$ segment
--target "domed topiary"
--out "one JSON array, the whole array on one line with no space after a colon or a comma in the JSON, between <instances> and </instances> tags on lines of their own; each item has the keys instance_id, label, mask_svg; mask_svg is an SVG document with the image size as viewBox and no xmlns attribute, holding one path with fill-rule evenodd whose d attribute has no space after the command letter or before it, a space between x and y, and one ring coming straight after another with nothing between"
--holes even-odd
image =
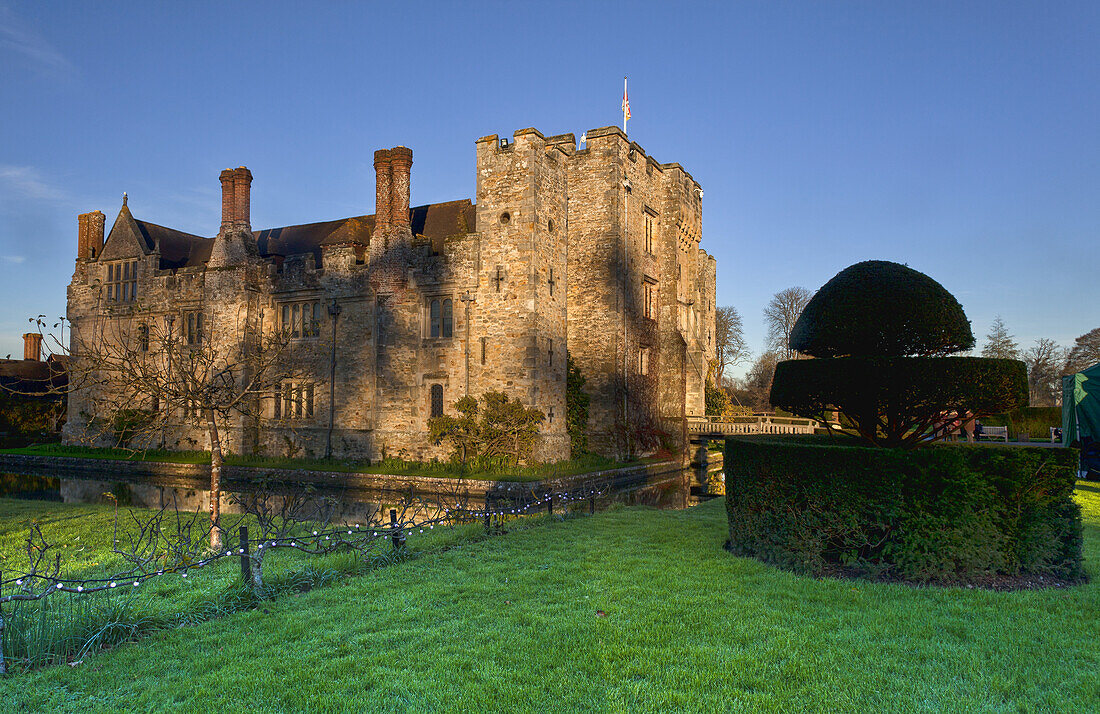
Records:
<instances>
[{"instance_id":1,"label":"domed topiary","mask_svg":"<svg viewBox=\"0 0 1100 714\"><path fill-rule=\"evenodd\" d=\"M970 325L958 301L935 280L904 265L887 261L864 261L844 269L824 285L809 302L792 330L791 347L799 352L816 357L858 356L863 357L879 356L886 357L945 355L973 348L975 341Z\"/></svg>"},{"instance_id":2,"label":"domed topiary","mask_svg":"<svg viewBox=\"0 0 1100 714\"><path fill-rule=\"evenodd\" d=\"M844 414L865 441L881 446L912 448L943 437L952 419L968 412L977 416L1004 411L1026 404L1028 393L1026 371L1023 362L980 358L951 358L943 356L973 347L974 339L969 323L958 301L932 278L902 265L883 261L863 261L840 272L815 294L794 326L790 346L819 359L785 361L776 366L770 397L771 403L799 416L822 420L834 409Z\"/></svg>"}]
</instances>

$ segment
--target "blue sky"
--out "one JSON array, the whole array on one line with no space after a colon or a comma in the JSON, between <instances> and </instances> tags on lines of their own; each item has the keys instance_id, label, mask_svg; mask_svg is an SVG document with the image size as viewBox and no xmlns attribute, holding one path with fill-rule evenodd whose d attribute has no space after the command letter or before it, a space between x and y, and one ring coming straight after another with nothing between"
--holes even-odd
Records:
<instances>
[{"instance_id":1,"label":"blue sky","mask_svg":"<svg viewBox=\"0 0 1100 714\"><path fill-rule=\"evenodd\" d=\"M413 205L474 196L474 139L533 126L550 135L619 123L622 77L630 76L630 136L661 162L679 161L705 188L703 247L719 259L718 303L740 309L753 353L765 346L761 310L774 292L797 284L815 290L842 268L866 258L901 261L936 278L962 302L980 342L998 314L1024 347L1041 336L1065 343L1100 324L1095 250L1100 226L1100 3L919 2L339 3L8 3L0 0L0 301L0 354L19 354L27 316L61 314L76 252L76 213L101 209L112 223L125 190L136 217L203 235L216 233L220 210L218 172L242 164L253 172L252 223L257 229L373 212L373 150L398 144L414 148Z\"/></svg>"}]
</instances>

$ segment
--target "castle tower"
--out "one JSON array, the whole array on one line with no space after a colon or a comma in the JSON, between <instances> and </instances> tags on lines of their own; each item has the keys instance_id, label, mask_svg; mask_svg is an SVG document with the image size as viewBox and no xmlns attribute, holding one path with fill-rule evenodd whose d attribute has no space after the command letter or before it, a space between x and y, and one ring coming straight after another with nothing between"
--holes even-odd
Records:
<instances>
[{"instance_id":1,"label":"castle tower","mask_svg":"<svg viewBox=\"0 0 1100 714\"><path fill-rule=\"evenodd\" d=\"M512 143L492 135L477 140L477 165L476 222L481 238L480 263L474 323L476 363L471 394L493 390L504 392L542 410L546 417L542 429L542 458L562 458L568 455L569 443L565 428L567 247L566 229L567 207L566 152L533 128L516 131Z\"/></svg>"}]
</instances>

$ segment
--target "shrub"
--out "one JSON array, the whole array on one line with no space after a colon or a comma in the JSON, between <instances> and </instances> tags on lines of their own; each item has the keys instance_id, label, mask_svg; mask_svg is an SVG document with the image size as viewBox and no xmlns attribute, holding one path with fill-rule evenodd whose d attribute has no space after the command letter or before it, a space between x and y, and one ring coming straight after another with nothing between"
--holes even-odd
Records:
<instances>
[{"instance_id":1,"label":"shrub","mask_svg":"<svg viewBox=\"0 0 1100 714\"><path fill-rule=\"evenodd\" d=\"M731 551L814 576L845 573L900 579L920 583L994 583L1006 577L1051 577L1073 582L1084 580L1080 508L1072 501L1077 455L1070 449L940 447L917 451L817 445L731 438L726 441L725 468Z\"/></svg>"},{"instance_id":2,"label":"shrub","mask_svg":"<svg viewBox=\"0 0 1100 714\"><path fill-rule=\"evenodd\" d=\"M790 346L797 351L814 357L937 355L949 354L973 348L975 341L970 325L958 301L936 281L926 275L901 264L885 261L865 261L846 268L825 284L808 303L792 330Z\"/></svg>"},{"instance_id":3,"label":"shrub","mask_svg":"<svg viewBox=\"0 0 1100 714\"><path fill-rule=\"evenodd\" d=\"M567 430L570 440L572 456L576 457L583 453L587 450L587 428L589 413L590 396L584 390L585 378L570 355L567 359L567 388L566 397L567 419Z\"/></svg>"},{"instance_id":4,"label":"shrub","mask_svg":"<svg viewBox=\"0 0 1100 714\"><path fill-rule=\"evenodd\" d=\"M488 392L481 397L481 405L472 397L466 396L454 404L459 417L446 415L428 419L430 437L435 444L445 439L451 441L455 449L455 456L463 463L476 458L479 464L520 463L528 459L538 437L538 428L545 417L541 410L526 407L518 398L511 401L504 393Z\"/></svg>"}]
</instances>

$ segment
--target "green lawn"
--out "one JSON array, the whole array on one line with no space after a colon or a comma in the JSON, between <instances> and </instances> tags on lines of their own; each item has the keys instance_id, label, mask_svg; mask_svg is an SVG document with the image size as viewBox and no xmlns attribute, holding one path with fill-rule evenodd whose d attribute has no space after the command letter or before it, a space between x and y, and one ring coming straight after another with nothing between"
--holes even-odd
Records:
<instances>
[{"instance_id":1,"label":"green lawn","mask_svg":"<svg viewBox=\"0 0 1100 714\"><path fill-rule=\"evenodd\" d=\"M483 480L533 481L626 467L664 460L657 457L621 461L593 454L586 454L568 461L528 466L501 465L490 468L470 466L449 462L414 462L391 458L374 464L361 461L336 459L311 459L229 454L224 458L227 465L250 467L309 470L371 474L385 474ZM44 444L33 446L0 450L0 454L70 457L110 460L129 460L185 464L210 464L210 453L199 451L170 451L154 450L140 451L55 444Z\"/></svg>"},{"instance_id":2,"label":"green lawn","mask_svg":"<svg viewBox=\"0 0 1100 714\"><path fill-rule=\"evenodd\" d=\"M959 589L927 589L797 577L723 551L725 516L720 500L679 512L630 508L515 530L507 535L466 543L454 536L450 547L302 594L285 596L256 610L169 631L89 657L76 667L61 666L18 675L0 683L0 694L10 711L150 711L182 706L184 711L804 711L1096 711L1100 704L1100 582L1065 590L1004 593ZM1083 483L1077 494L1085 510L1085 551L1090 576L1100 579L1100 487ZM52 506L56 518L67 508L84 520L89 506ZM18 517L0 518L0 530L11 540Z\"/></svg>"}]
</instances>

